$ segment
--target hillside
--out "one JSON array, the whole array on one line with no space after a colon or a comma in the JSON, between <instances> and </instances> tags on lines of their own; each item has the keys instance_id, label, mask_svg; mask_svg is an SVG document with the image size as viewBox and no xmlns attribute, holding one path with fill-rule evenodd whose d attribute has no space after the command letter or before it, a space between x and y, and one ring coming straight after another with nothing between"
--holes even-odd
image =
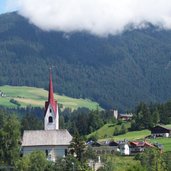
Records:
<instances>
[{"instance_id":1,"label":"hillside","mask_svg":"<svg viewBox=\"0 0 171 171\"><path fill-rule=\"evenodd\" d=\"M120 125L110 124L105 124L105 125L101 127L101 128L94 132L93 132L86 137L89 138L92 136L97 136L99 142L100 141L104 141L114 139L112 140L119 141L128 140L132 141L141 140L145 140L143 139L151 134L151 131L147 129L138 131L128 131L127 133L115 136L113 136L114 131L116 127L120 128ZM157 143L162 144L164 148L162 149L165 151L171 151L171 138L166 138L160 137L158 138L154 138L156 139L150 138L146 138L147 141L151 143ZM130 124L128 123L124 123L127 128L130 128ZM171 125L165 125L166 127L168 126L170 127Z\"/></svg>"},{"instance_id":2,"label":"hillside","mask_svg":"<svg viewBox=\"0 0 171 171\"><path fill-rule=\"evenodd\" d=\"M171 69L171 31L167 31L156 28L151 25L147 28L143 30L139 30L127 31L120 35L105 37L98 37L82 32L67 34L60 32L45 32L30 23L25 19L15 13L9 13L0 15L0 85L25 86L30 86L34 87L47 88L48 69L50 65L54 65L54 77L58 77L54 87L59 94L79 98L87 98L98 102L103 108L118 108L123 111L132 109L135 105L141 101L150 102L164 102L171 99L171 81L170 77Z\"/></svg>"},{"instance_id":3,"label":"hillside","mask_svg":"<svg viewBox=\"0 0 171 171\"><path fill-rule=\"evenodd\" d=\"M44 107L45 101L47 101L48 96L48 92L46 90L39 88L28 87L24 86L25 87L13 86L0 86L0 91L3 92L4 96L2 97L0 97L0 106L8 107L13 108L13 107L16 108L17 106L24 107L31 105L32 106ZM88 100L72 98L66 96L62 96L55 94L55 96L54 97L63 108L67 108L76 109L80 107L85 107L91 109L97 109L97 106L100 110L99 104L95 102Z\"/></svg>"},{"instance_id":4,"label":"hillside","mask_svg":"<svg viewBox=\"0 0 171 171\"><path fill-rule=\"evenodd\" d=\"M93 134L93 136L97 136L99 140L100 138L101 140L108 139L114 139L116 141L127 139L132 140L138 139L142 139L147 136L150 135L150 131L148 130L134 131L130 131L124 134L119 135L115 136L113 135L116 127L119 129L121 129L121 125L111 124L105 124L105 125L96 131L91 133L91 134L88 135L88 138L92 136ZM122 123L124 124L126 128L130 128L130 123Z\"/></svg>"}]
</instances>

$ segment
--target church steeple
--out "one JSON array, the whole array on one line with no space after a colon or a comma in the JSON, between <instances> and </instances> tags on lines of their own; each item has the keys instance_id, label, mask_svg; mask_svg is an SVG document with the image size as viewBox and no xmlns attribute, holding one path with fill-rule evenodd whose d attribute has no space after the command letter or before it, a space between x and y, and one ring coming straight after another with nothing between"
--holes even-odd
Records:
<instances>
[{"instance_id":1,"label":"church steeple","mask_svg":"<svg viewBox=\"0 0 171 171\"><path fill-rule=\"evenodd\" d=\"M56 107L57 103L54 99L53 85L52 80L52 72L50 67L50 71L49 75L50 73L49 78L49 88L48 99L48 103L51 104L52 107L55 113L56 113Z\"/></svg>"},{"instance_id":2,"label":"church steeple","mask_svg":"<svg viewBox=\"0 0 171 171\"><path fill-rule=\"evenodd\" d=\"M45 110L44 125L44 129L47 130L55 130L59 129L59 122L58 105L56 100L55 102L53 89L52 76L52 72L50 68L49 79L49 86L48 97L48 101L45 102Z\"/></svg>"},{"instance_id":3,"label":"church steeple","mask_svg":"<svg viewBox=\"0 0 171 171\"><path fill-rule=\"evenodd\" d=\"M48 100L51 101L49 100L54 100L53 92L53 88L52 77L52 72L50 67L49 78L49 91Z\"/></svg>"}]
</instances>

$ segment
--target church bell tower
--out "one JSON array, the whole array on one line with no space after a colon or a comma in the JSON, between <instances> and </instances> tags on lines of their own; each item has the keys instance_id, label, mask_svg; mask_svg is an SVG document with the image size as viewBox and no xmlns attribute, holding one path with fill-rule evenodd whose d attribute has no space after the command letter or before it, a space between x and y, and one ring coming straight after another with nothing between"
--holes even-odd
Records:
<instances>
[{"instance_id":1,"label":"church bell tower","mask_svg":"<svg viewBox=\"0 0 171 171\"><path fill-rule=\"evenodd\" d=\"M49 81L49 88L48 97L48 101L45 102L45 108L44 125L44 129L47 130L58 130L59 128L59 121L58 104L56 100L55 102L53 90L52 76L52 72L50 68Z\"/></svg>"}]
</instances>

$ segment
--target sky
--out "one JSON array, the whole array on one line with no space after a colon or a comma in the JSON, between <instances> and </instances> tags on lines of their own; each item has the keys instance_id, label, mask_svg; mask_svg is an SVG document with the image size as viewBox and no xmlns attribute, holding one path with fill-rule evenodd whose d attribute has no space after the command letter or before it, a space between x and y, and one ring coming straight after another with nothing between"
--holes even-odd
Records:
<instances>
[{"instance_id":1,"label":"sky","mask_svg":"<svg viewBox=\"0 0 171 171\"><path fill-rule=\"evenodd\" d=\"M90 33L95 35L102 36L113 35L122 33L125 29L132 28L143 28L148 27L146 23L150 23L163 29L171 29L171 0L0 0L0 12L8 11L12 11L17 9L19 14L27 18L29 22L34 24L40 28L46 31L54 30L59 31L63 31L68 33L78 31L86 31ZM3 4L6 3L6 5Z\"/></svg>"},{"instance_id":2,"label":"sky","mask_svg":"<svg viewBox=\"0 0 171 171\"><path fill-rule=\"evenodd\" d=\"M6 12L5 5L5 1L7 0L0 0L0 13L2 13Z\"/></svg>"},{"instance_id":3,"label":"sky","mask_svg":"<svg viewBox=\"0 0 171 171\"><path fill-rule=\"evenodd\" d=\"M17 0L0 0L0 14L2 14L8 12L16 11L18 9L17 5L18 6L17 2L16 4Z\"/></svg>"}]
</instances>

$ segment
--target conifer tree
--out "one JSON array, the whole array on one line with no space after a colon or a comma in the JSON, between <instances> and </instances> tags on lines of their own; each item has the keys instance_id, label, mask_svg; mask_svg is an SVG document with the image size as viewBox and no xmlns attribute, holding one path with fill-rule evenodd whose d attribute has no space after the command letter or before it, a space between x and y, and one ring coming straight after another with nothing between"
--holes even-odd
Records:
<instances>
[{"instance_id":1,"label":"conifer tree","mask_svg":"<svg viewBox=\"0 0 171 171\"><path fill-rule=\"evenodd\" d=\"M12 115L6 117L3 127L0 130L0 162L4 164L4 165L13 166L14 166L16 160L19 158L20 148L19 144L20 140L20 125L19 121L16 116Z\"/></svg>"}]
</instances>

